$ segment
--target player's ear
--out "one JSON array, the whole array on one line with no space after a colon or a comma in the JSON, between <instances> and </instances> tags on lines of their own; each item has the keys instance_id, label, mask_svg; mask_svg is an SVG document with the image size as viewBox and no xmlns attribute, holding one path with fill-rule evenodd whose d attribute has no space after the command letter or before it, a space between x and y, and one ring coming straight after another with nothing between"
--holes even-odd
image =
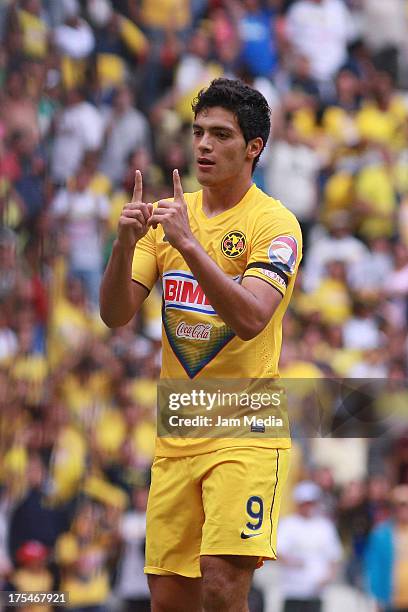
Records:
<instances>
[{"instance_id":1,"label":"player's ear","mask_svg":"<svg viewBox=\"0 0 408 612\"><path fill-rule=\"evenodd\" d=\"M254 159L260 154L263 149L263 141L261 137L257 137L249 141L247 147L247 154L252 161Z\"/></svg>"}]
</instances>

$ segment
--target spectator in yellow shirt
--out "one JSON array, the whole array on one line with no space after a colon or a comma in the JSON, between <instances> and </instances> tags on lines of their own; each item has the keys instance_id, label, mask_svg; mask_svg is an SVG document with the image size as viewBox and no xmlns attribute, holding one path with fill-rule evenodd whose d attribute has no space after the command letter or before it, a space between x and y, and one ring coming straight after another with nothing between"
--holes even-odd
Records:
<instances>
[{"instance_id":1,"label":"spectator in yellow shirt","mask_svg":"<svg viewBox=\"0 0 408 612\"><path fill-rule=\"evenodd\" d=\"M318 313L321 321L328 324L343 324L351 315L351 300L345 277L345 267L342 261L333 260L327 263L327 268L325 276L321 281L316 290L307 295L303 295L299 302L299 307L302 313Z\"/></svg>"},{"instance_id":2,"label":"spectator in yellow shirt","mask_svg":"<svg viewBox=\"0 0 408 612\"><path fill-rule=\"evenodd\" d=\"M145 65L145 69L142 80L143 87L141 103L143 109L147 112L160 95L160 84L162 72L162 55L166 33L170 32L180 41L184 43L190 31L192 17L191 12L191 2L187 0L142 0L140 10L140 17L142 28L149 41L151 46L148 60Z\"/></svg>"},{"instance_id":3,"label":"spectator in yellow shirt","mask_svg":"<svg viewBox=\"0 0 408 612\"><path fill-rule=\"evenodd\" d=\"M48 51L48 27L41 15L41 4L40 0L24 0L20 3L21 7L17 12L18 20L18 25L22 34L22 41L24 54L31 58L40 59L45 59Z\"/></svg>"},{"instance_id":4,"label":"spectator in yellow shirt","mask_svg":"<svg viewBox=\"0 0 408 612\"><path fill-rule=\"evenodd\" d=\"M49 592L53 590L53 577L47 566L48 550L40 541L31 540L24 543L17 551L16 555L18 566L11 576L10 583L7 588L11 588L18 592ZM34 604L29 602L27 605L19 605L20 612L50 612L54 609L46 600L45 603Z\"/></svg>"},{"instance_id":5,"label":"spectator in yellow shirt","mask_svg":"<svg viewBox=\"0 0 408 612\"><path fill-rule=\"evenodd\" d=\"M407 108L403 99L400 95L396 94L391 75L383 71L379 71L375 73L370 85L371 93L371 98L363 106L357 115L356 119L360 137L369 141L388 145L394 150L400 150L404 145L405 140L404 135L404 123L408 114Z\"/></svg>"},{"instance_id":6,"label":"spectator in yellow shirt","mask_svg":"<svg viewBox=\"0 0 408 612\"><path fill-rule=\"evenodd\" d=\"M128 76L133 73L137 62L143 62L149 51L149 41L138 26L129 19L118 12L114 11L110 0L89 0L88 5L88 13L91 21L95 28L95 48L98 83L104 95L113 89L123 84Z\"/></svg>"},{"instance_id":7,"label":"spectator in yellow shirt","mask_svg":"<svg viewBox=\"0 0 408 612\"><path fill-rule=\"evenodd\" d=\"M85 502L78 510L71 529L60 536L56 543L56 559L61 569L62 576L60 590L69 592L70 597L68 607L71 612L103 612L107 611L106 604L110 592L109 577L107 563L111 552L105 541L101 536L102 513L101 508L89 502Z\"/></svg>"}]
</instances>

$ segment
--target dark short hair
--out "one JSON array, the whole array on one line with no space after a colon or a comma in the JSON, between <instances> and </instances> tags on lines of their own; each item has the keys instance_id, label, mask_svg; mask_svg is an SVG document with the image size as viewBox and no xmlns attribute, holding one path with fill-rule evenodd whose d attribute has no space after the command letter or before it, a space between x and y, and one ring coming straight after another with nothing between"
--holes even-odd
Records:
<instances>
[{"instance_id":1,"label":"dark short hair","mask_svg":"<svg viewBox=\"0 0 408 612\"><path fill-rule=\"evenodd\" d=\"M219 78L212 81L209 87L200 91L197 97L193 100L192 109L195 117L205 109L217 106L221 107L234 113L246 143L255 138L260 137L263 142L262 152L254 159L252 169L253 171L267 142L271 128L270 117L271 111L265 98L260 92L239 80L235 80L224 78Z\"/></svg>"}]
</instances>

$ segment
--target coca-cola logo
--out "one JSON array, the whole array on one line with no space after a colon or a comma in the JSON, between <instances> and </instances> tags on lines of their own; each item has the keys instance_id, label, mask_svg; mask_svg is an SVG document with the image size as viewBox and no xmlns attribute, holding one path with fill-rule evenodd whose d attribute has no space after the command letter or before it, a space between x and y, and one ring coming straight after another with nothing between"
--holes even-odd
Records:
<instances>
[{"instance_id":1,"label":"coca-cola logo","mask_svg":"<svg viewBox=\"0 0 408 612\"><path fill-rule=\"evenodd\" d=\"M176 331L176 336L179 338L186 338L190 339L207 341L210 339L210 335L212 326L211 324L199 323L192 325L186 324L184 321L178 324Z\"/></svg>"}]
</instances>

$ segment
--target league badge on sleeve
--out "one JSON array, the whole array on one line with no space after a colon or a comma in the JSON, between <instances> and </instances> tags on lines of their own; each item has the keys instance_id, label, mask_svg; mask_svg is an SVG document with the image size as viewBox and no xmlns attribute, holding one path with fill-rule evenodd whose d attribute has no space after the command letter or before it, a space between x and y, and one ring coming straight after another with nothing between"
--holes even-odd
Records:
<instances>
[{"instance_id":1,"label":"league badge on sleeve","mask_svg":"<svg viewBox=\"0 0 408 612\"><path fill-rule=\"evenodd\" d=\"M271 243L268 250L268 257L270 262L277 268L286 274L292 275L295 269L298 253L298 245L296 240L293 236L285 235L284 236L280 236L274 239Z\"/></svg>"}]
</instances>

